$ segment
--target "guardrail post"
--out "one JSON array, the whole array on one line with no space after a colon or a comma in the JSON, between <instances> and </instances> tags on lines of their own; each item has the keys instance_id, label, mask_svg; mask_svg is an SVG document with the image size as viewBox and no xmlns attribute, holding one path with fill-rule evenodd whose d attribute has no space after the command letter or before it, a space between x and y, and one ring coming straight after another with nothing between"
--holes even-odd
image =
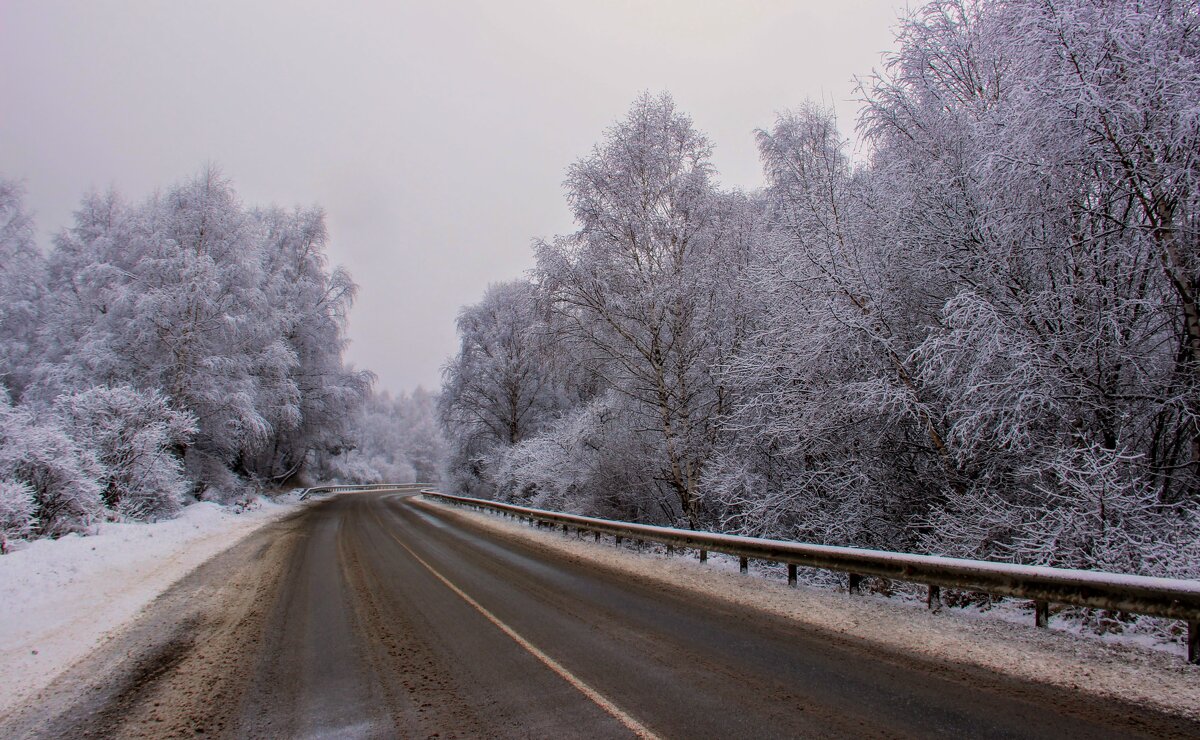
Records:
<instances>
[{"instance_id":1,"label":"guardrail post","mask_svg":"<svg viewBox=\"0 0 1200 740\"><path fill-rule=\"evenodd\" d=\"M853 594L861 594L861 585L862 575L854 573L848 573L848 593Z\"/></svg>"},{"instance_id":2,"label":"guardrail post","mask_svg":"<svg viewBox=\"0 0 1200 740\"><path fill-rule=\"evenodd\" d=\"M927 607L934 612L939 612L942 607L942 603L940 591L940 587L935 585L928 586L927 603Z\"/></svg>"},{"instance_id":3,"label":"guardrail post","mask_svg":"<svg viewBox=\"0 0 1200 740\"><path fill-rule=\"evenodd\" d=\"M598 530L594 532L594 538L595 542L599 543L600 542L601 534Z\"/></svg>"},{"instance_id":4,"label":"guardrail post","mask_svg":"<svg viewBox=\"0 0 1200 740\"><path fill-rule=\"evenodd\" d=\"M621 535L615 535L615 540L614 544L619 547L622 543L622 539L623 539Z\"/></svg>"},{"instance_id":5,"label":"guardrail post","mask_svg":"<svg viewBox=\"0 0 1200 740\"><path fill-rule=\"evenodd\" d=\"M1049 602L1038 600L1034 602L1035 622L1036 627L1040 628L1044 628L1048 627L1049 617Z\"/></svg>"},{"instance_id":6,"label":"guardrail post","mask_svg":"<svg viewBox=\"0 0 1200 740\"><path fill-rule=\"evenodd\" d=\"M1200 664L1200 621L1188 621L1187 644L1188 662L1194 664Z\"/></svg>"},{"instance_id":7,"label":"guardrail post","mask_svg":"<svg viewBox=\"0 0 1200 740\"><path fill-rule=\"evenodd\" d=\"M743 575L748 573L748 557L740 557L740 571Z\"/></svg>"},{"instance_id":8,"label":"guardrail post","mask_svg":"<svg viewBox=\"0 0 1200 740\"><path fill-rule=\"evenodd\" d=\"M705 549L699 549L699 561L702 563L706 563L708 558L708 551Z\"/></svg>"},{"instance_id":9,"label":"guardrail post","mask_svg":"<svg viewBox=\"0 0 1200 740\"><path fill-rule=\"evenodd\" d=\"M788 585L791 587L796 587L797 583L797 565L793 563L787 563L787 573Z\"/></svg>"},{"instance_id":10,"label":"guardrail post","mask_svg":"<svg viewBox=\"0 0 1200 740\"><path fill-rule=\"evenodd\" d=\"M564 536L568 536L569 534L569 526L563 523L562 528L562 529Z\"/></svg>"}]
</instances>

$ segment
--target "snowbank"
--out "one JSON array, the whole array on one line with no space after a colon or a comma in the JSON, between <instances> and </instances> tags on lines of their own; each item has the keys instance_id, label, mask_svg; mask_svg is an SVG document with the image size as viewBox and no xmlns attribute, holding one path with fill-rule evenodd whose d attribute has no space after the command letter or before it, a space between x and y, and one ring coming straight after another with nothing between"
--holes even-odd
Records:
<instances>
[{"instance_id":1,"label":"snowbank","mask_svg":"<svg viewBox=\"0 0 1200 740\"><path fill-rule=\"evenodd\" d=\"M262 498L241 513L213 503L197 503L185 508L177 518L154 523L103 523L92 536L69 535L57 540L36 540L0 558L0 674L11 678L0 683L0 714L47 685L56 675L95 648L110 633L127 623L150 601L189 571L261 526L298 508L298 499L289 497L273 501Z\"/></svg>"}]
</instances>

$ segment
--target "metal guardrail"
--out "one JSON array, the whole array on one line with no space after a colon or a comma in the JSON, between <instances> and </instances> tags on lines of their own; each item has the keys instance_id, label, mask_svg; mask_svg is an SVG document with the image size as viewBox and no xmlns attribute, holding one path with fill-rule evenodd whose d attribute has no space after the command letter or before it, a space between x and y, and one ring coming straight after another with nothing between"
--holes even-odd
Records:
<instances>
[{"instance_id":1,"label":"metal guardrail","mask_svg":"<svg viewBox=\"0 0 1200 740\"><path fill-rule=\"evenodd\" d=\"M755 538L638 524L580 516L446 494L425 489L420 492L426 497L551 525L594 533L598 541L601 534L612 535L618 545L625 538L699 550L700 561L706 560L709 551L739 556L742 573L747 572L749 559L787 563L789 584L795 586L797 565L847 573L849 592L858 593L863 576L876 576L922 584L928 587L927 605L935 610L941 607L940 589L944 587L1033 600L1036 626L1046 627L1051 603L1121 611L1186 621L1188 662L1200 664L1200 581L1160 578L899 553Z\"/></svg>"},{"instance_id":2,"label":"metal guardrail","mask_svg":"<svg viewBox=\"0 0 1200 740\"><path fill-rule=\"evenodd\" d=\"M324 485L307 488L300 495L300 499L305 499L314 494L325 493L394 490L400 491L428 489L429 483L413 483L411 484L373 484L351 485Z\"/></svg>"}]
</instances>

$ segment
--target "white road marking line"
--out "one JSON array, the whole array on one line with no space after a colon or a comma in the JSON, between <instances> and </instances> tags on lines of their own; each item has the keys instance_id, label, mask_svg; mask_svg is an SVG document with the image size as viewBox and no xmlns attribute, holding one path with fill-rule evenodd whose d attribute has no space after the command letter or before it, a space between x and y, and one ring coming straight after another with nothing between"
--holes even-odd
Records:
<instances>
[{"instance_id":1,"label":"white road marking line","mask_svg":"<svg viewBox=\"0 0 1200 740\"><path fill-rule=\"evenodd\" d=\"M619 721L638 737L648 740L657 740L658 736L631 716L503 622L486 608L460 589L411 549L399 538L372 512L374 517L381 528L427 570L451 590L475 609L524 649L553 671L607 713Z\"/></svg>"}]
</instances>

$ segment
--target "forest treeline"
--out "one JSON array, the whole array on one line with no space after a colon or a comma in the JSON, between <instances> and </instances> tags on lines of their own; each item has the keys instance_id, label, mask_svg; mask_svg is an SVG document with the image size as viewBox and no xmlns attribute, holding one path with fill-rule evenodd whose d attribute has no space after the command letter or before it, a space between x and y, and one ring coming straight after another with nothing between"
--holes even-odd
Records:
<instances>
[{"instance_id":1,"label":"forest treeline","mask_svg":"<svg viewBox=\"0 0 1200 740\"><path fill-rule=\"evenodd\" d=\"M104 518L147 520L171 515L190 500L232 501L246 494L306 480L407 480L436 478L440 463L434 397L421 390L395 398L371 392L373 376L343 363L346 315L357 289L346 271L327 265L325 216L320 209L248 208L239 201L231 183L212 168L141 203L127 203L114 192L86 195L74 215L74 223L57 234L48 253L39 250L18 184L0 179L0 550L8 539L62 535Z\"/></svg>"},{"instance_id":2,"label":"forest treeline","mask_svg":"<svg viewBox=\"0 0 1200 740\"><path fill-rule=\"evenodd\" d=\"M623 519L834 544L1176 577L1200 577L1200 17L1195 3L1170 0L1117 1L953 0L928 3L899 22L896 49L863 84L855 157L829 110L807 103L756 134L766 184L751 194L721 188L711 165L711 143L666 95L644 95L569 172L564 187L578 230L535 245L536 266L526 278L494 285L457 319L461 348L445 369L440 409L451 448L449 472L457 489L536 506Z\"/></svg>"}]
</instances>

